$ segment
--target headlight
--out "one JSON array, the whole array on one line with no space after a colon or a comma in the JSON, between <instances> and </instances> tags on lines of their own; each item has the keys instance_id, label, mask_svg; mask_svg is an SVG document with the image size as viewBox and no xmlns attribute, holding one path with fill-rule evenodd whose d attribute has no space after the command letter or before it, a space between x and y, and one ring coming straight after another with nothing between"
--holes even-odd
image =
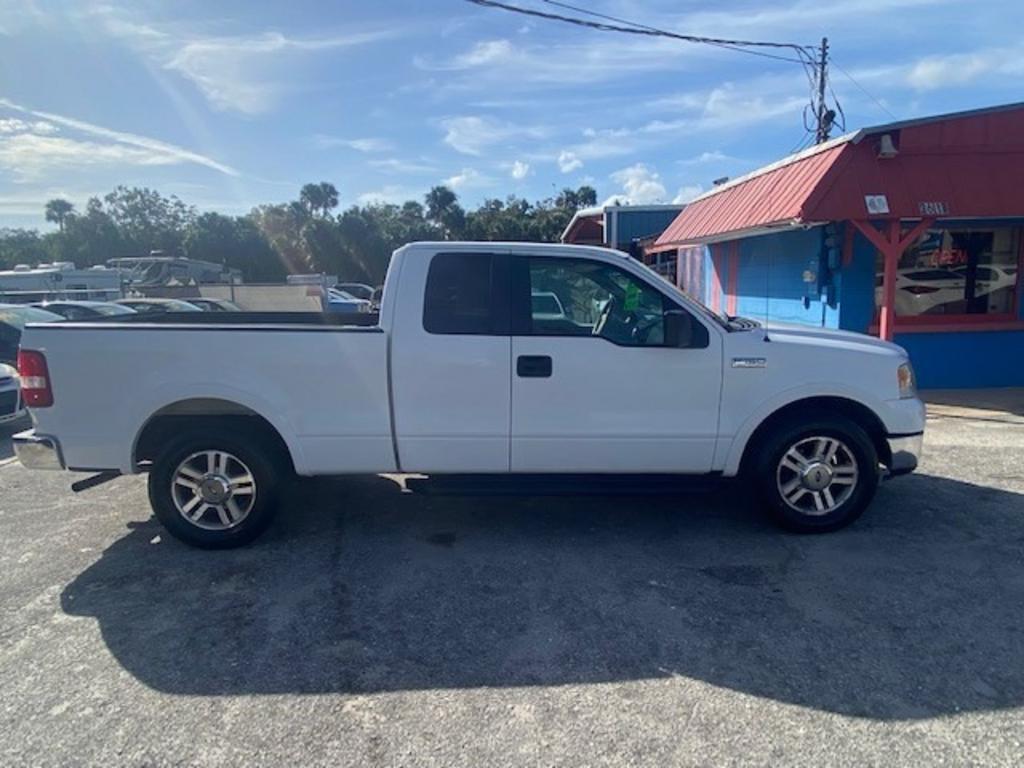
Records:
<instances>
[{"instance_id":1,"label":"headlight","mask_svg":"<svg viewBox=\"0 0 1024 768\"><path fill-rule=\"evenodd\" d=\"M916 383L913 368L909 362L905 362L898 367L897 371L897 375L899 394L899 398L912 398L916 396Z\"/></svg>"}]
</instances>

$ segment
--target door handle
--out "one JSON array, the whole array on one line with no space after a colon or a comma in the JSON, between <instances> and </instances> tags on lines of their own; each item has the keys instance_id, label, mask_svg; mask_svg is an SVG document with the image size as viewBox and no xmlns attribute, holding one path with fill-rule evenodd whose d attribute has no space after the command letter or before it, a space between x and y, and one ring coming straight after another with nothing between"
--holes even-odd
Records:
<instances>
[{"instance_id":1,"label":"door handle","mask_svg":"<svg viewBox=\"0 0 1024 768\"><path fill-rule=\"evenodd\" d=\"M552 358L549 356L519 356L517 359L517 376L525 378L542 378L551 377L552 373Z\"/></svg>"}]
</instances>

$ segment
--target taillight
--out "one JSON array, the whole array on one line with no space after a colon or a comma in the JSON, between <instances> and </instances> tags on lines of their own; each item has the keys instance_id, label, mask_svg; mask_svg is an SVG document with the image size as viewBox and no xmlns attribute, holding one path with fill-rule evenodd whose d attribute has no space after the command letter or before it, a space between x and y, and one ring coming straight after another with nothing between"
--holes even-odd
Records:
<instances>
[{"instance_id":1,"label":"taillight","mask_svg":"<svg viewBox=\"0 0 1024 768\"><path fill-rule=\"evenodd\" d=\"M30 350L19 350L17 359L22 397L24 404L31 408L43 408L52 406L54 401L47 364L45 357L41 352Z\"/></svg>"}]
</instances>

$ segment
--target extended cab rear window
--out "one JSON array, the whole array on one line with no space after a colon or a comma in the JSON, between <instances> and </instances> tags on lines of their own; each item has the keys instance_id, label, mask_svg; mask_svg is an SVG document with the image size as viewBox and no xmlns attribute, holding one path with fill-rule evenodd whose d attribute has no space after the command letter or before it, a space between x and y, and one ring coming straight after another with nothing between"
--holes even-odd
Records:
<instances>
[{"instance_id":1,"label":"extended cab rear window","mask_svg":"<svg viewBox=\"0 0 1024 768\"><path fill-rule=\"evenodd\" d=\"M497 264L500 259L490 253L439 253L432 258L426 281L423 322L426 332L437 334L458 334L491 335L507 333L501 305Z\"/></svg>"}]
</instances>

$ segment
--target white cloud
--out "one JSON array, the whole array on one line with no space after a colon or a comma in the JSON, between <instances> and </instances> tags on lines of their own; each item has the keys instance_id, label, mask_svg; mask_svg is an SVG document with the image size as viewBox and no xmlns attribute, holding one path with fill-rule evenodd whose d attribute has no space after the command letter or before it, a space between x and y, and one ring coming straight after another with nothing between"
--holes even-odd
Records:
<instances>
[{"instance_id":1,"label":"white cloud","mask_svg":"<svg viewBox=\"0 0 1024 768\"><path fill-rule=\"evenodd\" d=\"M0 119L0 134L32 133L38 135L49 135L58 132L58 128L54 125L43 120L29 122L15 118L8 118L4 119Z\"/></svg>"},{"instance_id":2,"label":"white cloud","mask_svg":"<svg viewBox=\"0 0 1024 768\"><path fill-rule=\"evenodd\" d=\"M583 167L583 162L575 152L564 150L560 152L557 160L559 168L562 173L569 173Z\"/></svg>"},{"instance_id":3,"label":"white cloud","mask_svg":"<svg viewBox=\"0 0 1024 768\"><path fill-rule=\"evenodd\" d=\"M22 133L0 140L0 168L12 171L21 182L38 178L47 170L80 168L104 165L131 165L148 166L173 164L181 161L171 155L143 148L115 143L102 144L94 141L82 141L69 138Z\"/></svg>"},{"instance_id":4,"label":"white cloud","mask_svg":"<svg viewBox=\"0 0 1024 768\"><path fill-rule=\"evenodd\" d=\"M215 108L257 114L271 110L288 87L288 78L282 78L282 72L299 63L295 59L312 52L350 47L384 39L385 33L359 33L336 37L305 39L290 38L276 31L252 37L241 36L197 39L174 44L177 48L163 63L166 68L176 72L192 81Z\"/></svg>"},{"instance_id":5,"label":"white cloud","mask_svg":"<svg viewBox=\"0 0 1024 768\"><path fill-rule=\"evenodd\" d=\"M572 37L570 42L531 41L532 36L521 36L516 43L505 39L477 42L464 51L445 58L419 56L414 59L415 66L424 71L451 73L445 84L450 88L476 90L491 89L497 84L505 90L531 91L537 87L556 87L568 85L588 85L653 71L678 69L679 59L697 56L696 46L681 45L668 40L647 38L640 40L622 36L594 35L586 38Z\"/></svg>"},{"instance_id":6,"label":"white cloud","mask_svg":"<svg viewBox=\"0 0 1024 768\"><path fill-rule=\"evenodd\" d=\"M410 200L419 200L424 195L422 190L396 185L387 185L378 190L363 193L357 196L356 201L360 205L385 204L400 204Z\"/></svg>"},{"instance_id":7,"label":"white cloud","mask_svg":"<svg viewBox=\"0 0 1024 768\"><path fill-rule=\"evenodd\" d=\"M427 173L431 173L437 170L435 166L425 161L407 160L396 158L385 158L383 159L372 159L368 161L368 165L389 173L408 174Z\"/></svg>"},{"instance_id":8,"label":"white cloud","mask_svg":"<svg viewBox=\"0 0 1024 768\"><path fill-rule=\"evenodd\" d=\"M683 161L681 161L687 164L702 164L720 162L733 159L730 156L718 150L705 151L696 156Z\"/></svg>"},{"instance_id":9,"label":"white cloud","mask_svg":"<svg viewBox=\"0 0 1024 768\"><path fill-rule=\"evenodd\" d=\"M906 75L906 82L915 89L925 91L970 84L984 77L995 74L1014 77L1024 76L1024 46L1014 48L989 48L972 52L930 56L921 59L909 66Z\"/></svg>"},{"instance_id":10,"label":"white cloud","mask_svg":"<svg viewBox=\"0 0 1024 768\"><path fill-rule=\"evenodd\" d=\"M321 149L326 149L338 147L346 147L364 153L377 153L390 151L394 147L391 142L382 138L370 137L350 139L322 134L316 134L313 138L314 145Z\"/></svg>"},{"instance_id":11,"label":"white cloud","mask_svg":"<svg viewBox=\"0 0 1024 768\"><path fill-rule=\"evenodd\" d=\"M460 172L443 180L443 184L453 189L480 187L485 186L491 182L491 179L483 175L473 168L463 168Z\"/></svg>"},{"instance_id":12,"label":"white cloud","mask_svg":"<svg viewBox=\"0 0 1024 768\"><path fill-rule=\"evenodd\" d=\"M460 153L477 156L495 144L523 138L541 138L545 133L543 129L529 126L522 126L499 120L477 116L460 116L443 119L440 124L445 131L444 142Z\"/></svg>"},{"instance_id":13,"label":"white cloud","mask_svg":"<svg viewBox=\"0 0 1024 768\"><path fill-rule=\"evenodd\" d=\"M56 125L95 139L104 139L106 143L68 139L61 141L51 139L51 144L28 140L47 138L35 132L17 134L3 142L6 146L17 139L16 146L6 154L8 161L17 160L28 170L54 166L53 159L30 157L33 150L45 152L47 147L67 163L80 164L87 161L73 159L83 153L74 151L75 144L81 149L87 146L107 162L148 165L162 165L178 163L198 164L230 176L238 176L236 170L209 157L169 143L136 134L116 130L68 117L27 108L0 97L0 107L36 118L35 127L40 120L49 126L42 133L53 133ZM17 171L17 166L6 166Z\"/></svg>"},{"instance_id":14,"label":"white cloud","mask_svg":"<svg viewBox=\"0 0 1024 768\"><path fill-rule=\"evenodd\" d=\"M622 186L625 197L633 204L649 204L664 201L666 197L666 189L660 178L659 174L642 163L638 163L610 174L610 178Z\"/></svg>"},{"instance_id":15,"label":"white cloud","mask_svg":"<svg viewBox=\"0 0 1024 768\"><path fill-rule=\"evenodd\" d=\"M513 179L518 180L522 180L529 174L530 168L529 164L517 160L512 164L510 173Z\"/></svg>"},{"instance_id":16,"label":"white cloud","mask_svg":"<svg viewBox=\"0 0 1024 768\"><path fill-rule=\"evenodd\" d=\"M512 44L506 39L495 40L478 42L468 51L458 55L452 60L453 68L462 69L480 66L507 59L515 53Z\"/></svg>"},{"instance_id":17,"label":"white cloud","mask_svg":"<svg viewBox=\"0 0 1024 768\"><path fill-rule=\"evenodd\" d=\"M680 188L677 194L672 201L675 204L683 204L688 203L703 192L703 187L699 184L695 184L693 185L686 185Z\"/></svg>"},{"instance_id":18,"label":"white cloud","mask_svg":"<svg viewBox=\"0 0 1024 768\"><path fill-rule=\"evenodd\" d=\"M214 108L258 115L273 109L283 94L296 89L296 82L308 87L309 79L316 76L316 69L309 65L311 57L319 52L356 47L400 35L397 25L388 29L351 31L344 34L302 38L289 36L276 31L253 35L207 36L192 31L180 32L180 27L161 28L138 22L122 10L99 4L87 13L99 19L108 34L124 41L135 50L162 68L176 73L192 82Z\"/></svg>"}]
</instances>

